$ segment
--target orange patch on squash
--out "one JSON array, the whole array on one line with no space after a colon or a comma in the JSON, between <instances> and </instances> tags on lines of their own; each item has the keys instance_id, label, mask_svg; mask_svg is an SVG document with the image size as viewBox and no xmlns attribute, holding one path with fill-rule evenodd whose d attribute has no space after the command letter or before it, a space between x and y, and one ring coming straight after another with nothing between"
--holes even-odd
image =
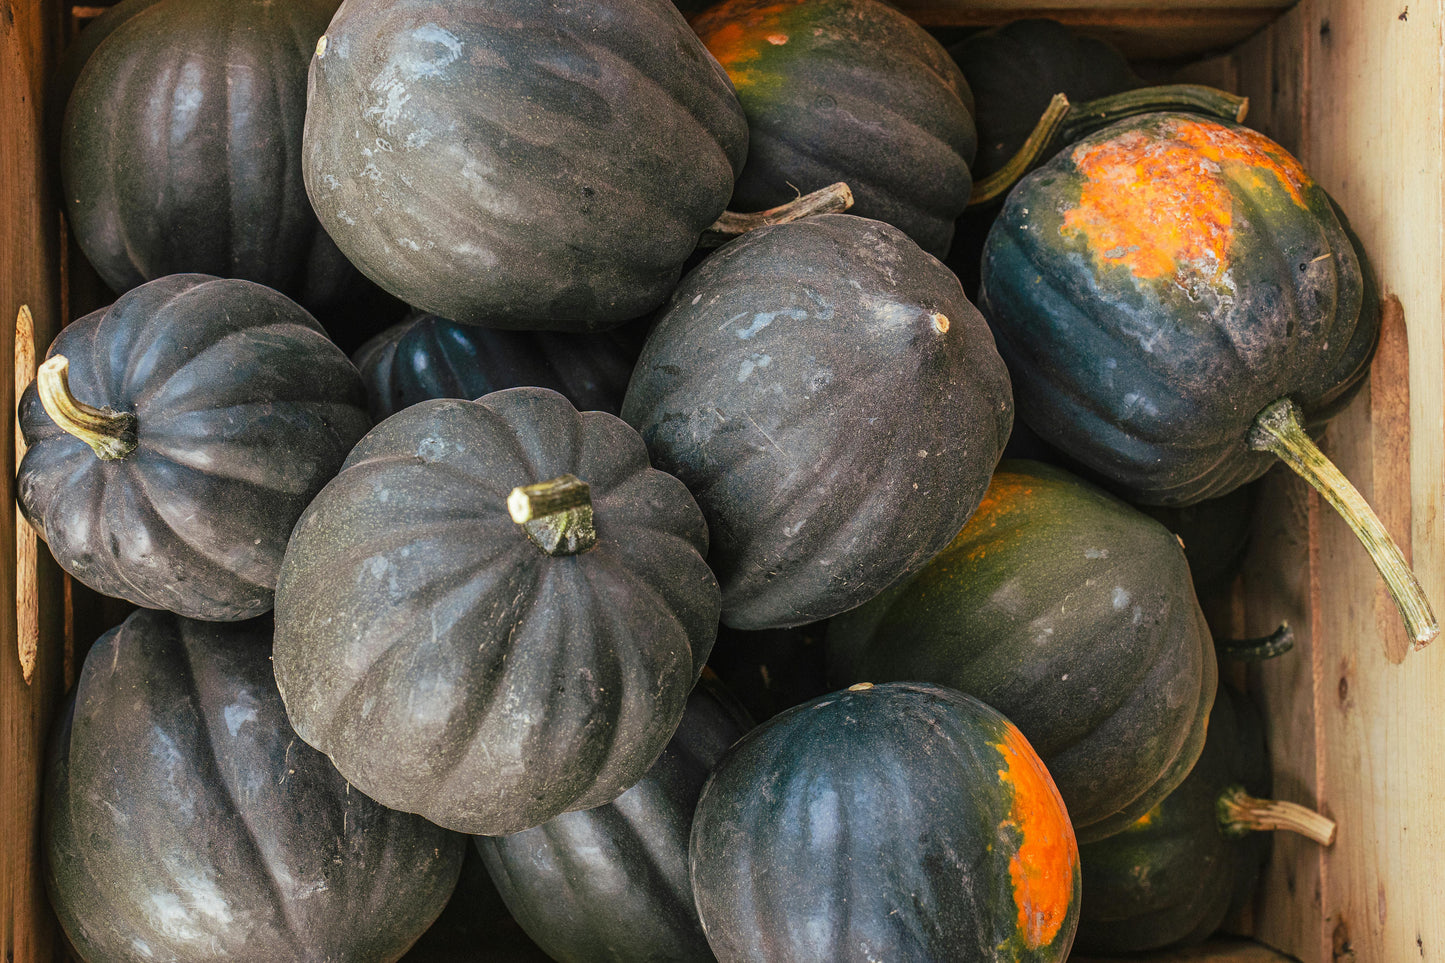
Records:
<instances>
[{"instance_id":1,"label":"orange patch on squash","mask_svg":"<svg viewBox=\"0 0 1445 963\"><path fill-rule=\"evenodd\" d=\"M1053 780L1025 737L1010 723L1005 723L1003 741L994 745L1006 762L998 772L1001 781L1010 784L1013 795L1009 821L1019 833L1021 843L1009 862L1019 932L1029 950L1046 946L1056 939L1073 906L1079 855L1074 832Z\"/></svg>"},{"instance_id":2,"label":"orange patch on squash","mask_svg":"<svg viewBox=\"0 0 1445 963\"><path fill-rule=\"evenodd\" d=\"M1158 131L1133 129L1106 140L1077 146L1071 158L1084 178L1078 205L1066 212L1061 234L1084 236L1100 265L1123 266L1140 280L1170 280L1191 291L1201 283L1227 288L1235 222L1232 185L1249 190L1268 190L1267 178L1280 185L1296 205L1305 206L1304 192L1312 182L1296 159L1259 133L1204 120L1179 118L1162 124Z\"/></svg>"},{"instance_id":3,"label":"orange patch on squash","mask_svg":"<svg viewBox=\"0 0 1445 963\"><path fill-rule=\"evenodd\" d=\"M751 72L745 65L761 56L764 45L780 45L787 42L787 34L778 29L781 21L799 4L795 1L764 5L742 3L724 4L699 16L693 24L705 46L725 69L736 87L747 86L752 81Z\"/></svg>"}]
</instances>

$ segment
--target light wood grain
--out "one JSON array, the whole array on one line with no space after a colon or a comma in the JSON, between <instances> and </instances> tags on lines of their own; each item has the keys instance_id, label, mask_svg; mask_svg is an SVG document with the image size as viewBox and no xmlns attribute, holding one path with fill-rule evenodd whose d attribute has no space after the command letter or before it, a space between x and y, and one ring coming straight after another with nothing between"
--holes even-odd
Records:
<instances>
[{"instance_id":1,"label":"light wood grain","mask_svg":"<svg viewBox=\"0 0 1445 963\"><path fill-rule=\"evenodd\" d=\"M1137 955L1115 958L1071 956L1070 963L1290 963L1289 958L1256 942L1233 940L1215 940L1202 945L1141 956Z\"/></svg>"},{"instance_id":2,"label":"light wood grain","mask_svg":"<svg viewBox=\"0 0 1445 963\"><path fill-rule=\"evenodd\" d=\"M60 640L59 579L45 552L36 552L37 580L33 605L39 641L28 683L18 654L16 516L10 509L0 514L0 622L0 814L0 950L6 963L47 963L58 954L54 924L41 886L39 848L39 787L46 731L63 687L64 650ZM61 20L59 5L53 2L0 3L0 192L0 317L0 351L13 352L14 323L22 303L31 307L38 341L47 344L59 326L58 218L48 178L43 177L41 126L43 79L54 65ZM14 501L14 418L4 417L4 487L6 500ZM14 411L14 384L5 378L0 401Z\"/></svg>"}]
</instances>

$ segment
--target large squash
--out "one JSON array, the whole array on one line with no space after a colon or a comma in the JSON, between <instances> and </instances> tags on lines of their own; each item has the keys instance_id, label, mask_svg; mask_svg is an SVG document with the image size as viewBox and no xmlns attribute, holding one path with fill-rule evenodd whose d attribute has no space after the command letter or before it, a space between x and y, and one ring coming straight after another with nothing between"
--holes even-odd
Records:
<instances>
[{"instance_id":1,"label":"large squash","mask_svg":"<svg viewBox=\"0 0 1445 963\"><path fill-rule=\"evenodd\" d=\"M723 587L723 621L737 629L757 629L805 624L854 607L926 562L952 539L980 499L1013 423L1009 381L986 327L951 273L895 228L880 222L838 213L754 231L717 251L684 279L648 338L625 398L623 416L640 430L658 467L679 476L699 500L712 535L711 563Z\"/></svg>"},{"instance_id":2,"label":"large squash","mask_svg":"<svg viewBox=\"0 0 1445 963\"><path fill-rule=\"evenodd\" d=\"M357 291L364 281L320 227L301 181L301 133L306 110L306 72L312 49L338 6L337 0L158 0L150 3L132 1L100 24L94 50L88 30L79 45L88 58L59 93L68 99L62 128L61 167L68 221L76 241L108 285L118 292L172 273L202 273L251 280L273 287L314 309Z\"/></svg>"},{"instance_id":3,"label":"large squash","mask_svg":"<svg viewBox=\"0 0 1445 963\"><path fill-rule=\"evenodd\" d=\"M44 805L47 890L67 936L87 963L137 959L271 963L344 959L358 963L392 963L441 912L456 881L466 841L415 816L386 809L351 788L323 755L300 742L288 724L270 668L270 618L229 625L196 622L161 612L140 610L98 640L86 658L72 703L52 736Z\"/></svg>"},{"instance_id":4,"label":"large squash","mask_svg":"<svg viewBox=\"0 0 1445 963\"><path fill-rule=\"evenodd\" d=\"M693 821L690 875L708 940L721 963L761 963L967 960L1003 963L1055 963L1066 959L1078 920L1080 876L1074 835L1050 775L1019 730L988 706L948 688L921 683L861 684L788 710L749 733L725 755L703 789Z\"/></svg>"},{"instance_id":5,"label":"large squash","mask_svg":"<svg viewBox=\"0 0 1445 963\"><path fill-rule=\"evenodd\" d=\"M751 728L751 721L726 691L705 676L689 697L680 725L660 758L639 782L611 803L583 811L565 813L537 827L504 837L478 836L474 841L514 918L553 959L567 963L659 963L714 961L697 916L688 870L688 839L701 787L725 750Z\"/></svg>"},{"instance_id":6,"label":"large squash","mask_svg":"<svg viewBox=\"0 0 1445 963\"><path fill-rule=\"evenodd\" d=\"M959 689L996 707L1014 721L1050 768L1081 842L1122 830L1182 782L1200 754L1218 674L1210 636L1192 586L1185 556L1175 537L1152 519L1059 469L1029 462L1003 462L978 510L952 543L923 570L867 603L830 621L827 637L833 681L922 679Z\"/></svg>"},{"instance_id":7,"label":"large squash","mask_svg":"<svg viewBox=\"0 0 1445 963\"><path fill-rule=\"evenodd\" d=\"M601 412L578 413L561 395L545 389L516 387L472 401L435 399L408 408L381 423L355 447L339 475L316 497L297 524L284 560L277 590L275 670L288 713L302 739L326 752L355 787L391 807L419 813L444 826L475 834L517 833L568 811L609 803L644 775L671 738L715 637L719 602L717 583L704 561L708 532L695 503L680 481L650 467L641 438L618 418Z\"/></svg>"},{"instance_id":8,"label":"large squash","mask_svg":"<svg viewBox=\"0 0 1445 963\"><path fill-rule=\"evenodd\" d=\"M65 328L51 345L40 375L21 397L19 416L28 450L18 469L17 489L20 508L64 569L96 592L206 620L240 620L268 612L287 539L306 504L339 469L348 451L370 426L363 387L355 368L307 313L281 294L255 283L196 275L176 275L150 282Z\"/></svg>"},{"instance_id":9,"label":"large squash","mask_svg":"<svg viewBox=\"0 0 1445 963\"><path fill-rule=\"evenodd\" d=\"M1438 635L1438 623L1398 548L1360 496L1310 441L1305 429L1319 429L1361 386L1379 336L1379 315L1372 279L1338 210L1295 158L1261 134L1226 122L1168 111L1130 118L1080 140L1015 186L989 235L983 258L980 302L1019 387L1020 414L1039 435L1105 478L1116 491L1141 504L1186 505L1233 490L1283 459L1320 489L1356 528L1380 567L1418 646Z\"/></svg>"},{"instance_id":10,"label":"large squash","mask_svg":"<svg viewBox=\"0 0 1445 963\"><path fill-rule=\"evenodd\" d=\"M642 315L664 301L703 231L723 212L746 153L747 127L730 82L669 0L603 0L452 2L433 0L350 0L335 16L313 59L303 149L304 182L322 223L360 270L412 306L461 322L513 328L600 329Z\"/></svg>"},{"instance_id":11,"label":"large squash","mask_svg":"<svg viewBox=\"0 0 1445 963\"><path fill-rule=\"evenodd\" d=\"M735 189L733 206L744 211L767 208L837 181L847 182L855 198L854 214L894 224L930 253L942 257L949 248L954 221L968 203L976 142L969 86L942 46L915 22L882 0L724 0L692 18L693 27L731 76L749 123L748 157Z\"/></svg>"}]
</instances>

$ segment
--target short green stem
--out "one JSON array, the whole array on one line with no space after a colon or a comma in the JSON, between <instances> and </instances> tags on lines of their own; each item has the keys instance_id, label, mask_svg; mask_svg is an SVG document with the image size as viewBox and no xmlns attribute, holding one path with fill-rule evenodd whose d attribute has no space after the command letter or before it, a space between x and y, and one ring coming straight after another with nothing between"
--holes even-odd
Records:
<instances>
[{"instance_id":1,"label":"short green stem","mask_svg":"<svg viewBox=\"0 0 1445 963\"><path fill-rule=\"evenodd\" d=\"M1267 636L1258 638L1216 640L1215 646L1218 657L1236 661L1261 661L1273 658L1292 650L1295 640L1293 630L1287 622L1281 624L1274 632Z\"/></svg>"},{"instance_id":2,"label":"short green stem","mask_svg":"<svg viewBox=\"0 0 1445 963\"><path fill-rule=\"evenodd\" d=\"M1257 798L1248 794L1242 786L1234 785L1225 789L1217 799L1216 812L1223 833L1230 837L1241 837L1253 831L1290 831L1304 836L1324 846L1331 846L1336 838L1337 827L1335 822L1322 814L1296 803Z\"/></svg>"},{"instance_id":3,"label":"short green stem","mask_svg":"<svg viewBox=\"0 0 1445 963\"><path fill-rule=\"evenodd\" d=\"M529 539L548 555L556 557L579 554L593 548L597 541L589 484L568 474L547 481L514 488L508 498L508 510L513 521L522 526Z\"/></svg>"},{"instance_id":4,"label":"short green stem","mask_svg":"<svg viewBox=\"0 0 1445 963\"><path fill-rule=\"evenodd\" d=\"M1287 397L1271 404L1258 414L1248 439L1252 449L1271 451L1320 492L1335 508L1355 533L1369 554L1395 602L1416 649L1422 648L1439 634L1439 624L1418 580L1397 544L1360 493L1314 443L1304 429L1298 406Z\"/></svg>"},{"instance_id":5,"label":"short green stem","mask_svg":"<svg viewBox=\"0 0 1445 963\"><path fill-rule=\"evenodd\" d=\"M853 205L854 199L851 190L846 183L838 182L762 212L744 213L726 211L701 235L697 247L716 247L757 228L790 222L821 214L846 212Z\"/></svg>"},{"instance_id":6,"label":"short green stem","mask_svg":"<svg viewBox=\"0 0 1445 963\"><path fill-rule=\"evenodd\" d=\"M138 443L136 431L137 419L133 413L97 408L78 400L71 391L68 377L69 361L64 355L55 355L39 366L36 376L36 387L42 406L51 419L63 430L84 442L103 460L121 460L134 451Z\"/></svg>"},{"instance_id":7,"label":"short green stem","mask_svg":"<svg viewBox=\"0 0 1445 963\"><path fill-rule=\"evenodd\" d=\"M1104 127L1132 116L1163 111L1181 111L1238 123L1243 121L1248 109L1248 98L1203 85L1176 84L1140 88L1110 95L1077 105L1069 113L1060 134L1063 143L1073 143Z\"/></svg>"}]
</instances>

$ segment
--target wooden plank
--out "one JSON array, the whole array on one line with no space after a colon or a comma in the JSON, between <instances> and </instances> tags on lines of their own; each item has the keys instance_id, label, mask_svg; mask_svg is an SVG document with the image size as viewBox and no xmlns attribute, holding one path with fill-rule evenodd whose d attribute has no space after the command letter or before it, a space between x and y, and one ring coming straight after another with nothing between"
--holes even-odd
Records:
<instances>
[{"instance_id":1,"label":"wooden plank","mask_svg":"<svg viewBox=\"0 0 1445 963\"><path fill-rule=\"evenodd\" d=\"M17 584L20 576L15 512L6 510L0 518L0 610L0 804L0 950L6 963L49 963L60 951L40 877L38 792L46 731L64 683L65 652L62 643L59 580L43 549L33 555L38 573L34 597L27 605L39 640L27 678L18 649ZM41 175L45 167L41 140L44 80L54 65L54 51L58 48L62 15L57 2L0 4L0 134L0 336L0 351L14 355L15 321L22 305L29 305L37 341L45 345L59 328L58 221L49 180ZM6 501L14 501L15 419L0 419L4 427L4 486ZM6 379L0 397L14 411L14 383Z\"/></svg>"}]
</instances>

